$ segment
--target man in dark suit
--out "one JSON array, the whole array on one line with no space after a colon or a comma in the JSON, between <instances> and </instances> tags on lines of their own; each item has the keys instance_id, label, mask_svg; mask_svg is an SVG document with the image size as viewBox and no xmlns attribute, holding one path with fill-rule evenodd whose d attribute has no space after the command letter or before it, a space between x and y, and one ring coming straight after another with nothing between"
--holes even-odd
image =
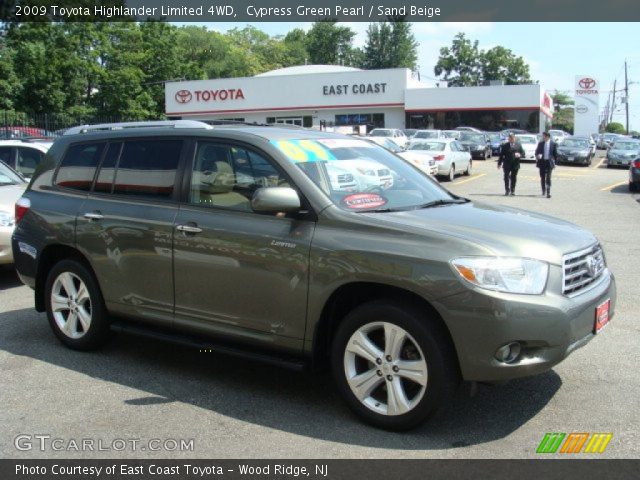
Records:
<instances>
[{"instance_id":1,"label":"man in dark suit","mask_svg":"<svg viewBox=\"0 0 640 480\"><path fill-rule=\"evenodd\" d=\"M526 155L521 144L516 139L515 134L511 133L508 138L508 141L502 144L498 161L498 168L502 167L504 172L505 196L511 195L515 195L515 191L517 176L520 166L520 159Z\"/></svg>"},{"instance_id":2,"label":"man in dark suit","mask_svg":"<svg viewBox=\"0 0 640 480\"><path fill-rule=\"evenodd\" d=\"M557 152L557 145L551 138L549 132L544 132L542 141L538 143L536 150L536 165L539 169L542 192L542 195L551 198L550 190L551 186L551 177L552 171L555 167Z\"/></svg>"}]
</instances>

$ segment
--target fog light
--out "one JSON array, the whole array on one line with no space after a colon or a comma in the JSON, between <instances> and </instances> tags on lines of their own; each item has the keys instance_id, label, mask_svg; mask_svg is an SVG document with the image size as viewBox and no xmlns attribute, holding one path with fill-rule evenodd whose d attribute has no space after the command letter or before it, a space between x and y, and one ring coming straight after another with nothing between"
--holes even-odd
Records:
<instances>
[{"instance_id":1,"label":"fog light","mask_svg":"<svg viewBox=\"0 0 640 480\"><path fill-rule=\"evenodd\" d=\"M495 358L501 362L510 363L516 360L519 356L521 351L521 345L517 342L512 342L501 347L497 349L495 354Z\"/></svg>"}]
</instances>

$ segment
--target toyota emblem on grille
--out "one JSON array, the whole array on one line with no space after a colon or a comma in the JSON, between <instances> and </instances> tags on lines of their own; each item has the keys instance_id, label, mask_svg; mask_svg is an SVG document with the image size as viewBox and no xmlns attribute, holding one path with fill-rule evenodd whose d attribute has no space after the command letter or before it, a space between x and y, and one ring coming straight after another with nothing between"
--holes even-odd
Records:
<instances>
[{"instance_id":1,"label":"toyota emblem on grille","mask_svg":"<svg viewBox=\"0 0 640 480\"><path fill-rule=\"evenodd\" d=\"M179 90L175 95L175 99L177 103L184 104L190 102L192 98L192 93L188 90Z\"/></svg>"}]
</instances>

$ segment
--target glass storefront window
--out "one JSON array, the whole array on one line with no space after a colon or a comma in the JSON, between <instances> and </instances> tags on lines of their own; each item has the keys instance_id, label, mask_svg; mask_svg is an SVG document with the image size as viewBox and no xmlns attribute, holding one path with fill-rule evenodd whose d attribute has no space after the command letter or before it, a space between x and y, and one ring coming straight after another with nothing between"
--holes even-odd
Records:
<instances>
[{"instance_id":1,"label":"glass storefront window","mask_svg":"<svg viewBox=\"0 0 640 480\"><path fill-rule=\"evenodd\" d=\"M508 128L517 128L533 132L539 132L540 111L536 109L521 110L516 108L510 110L441 111L419 112L407 112L406 117L407 128L428 129L453 129L461 125L475 127L487 131L498 131Z\"/></svg>"}]
</instances>

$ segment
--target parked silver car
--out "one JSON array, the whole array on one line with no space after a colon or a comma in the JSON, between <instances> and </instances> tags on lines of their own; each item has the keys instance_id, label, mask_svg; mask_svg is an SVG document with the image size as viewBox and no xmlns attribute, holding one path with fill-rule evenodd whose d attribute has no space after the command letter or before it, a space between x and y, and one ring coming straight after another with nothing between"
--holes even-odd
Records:
<instances>
[{"instance_id":1,"label":"parked silver car","mask_svg":"<svg viewBox=\"0 0 640 480\"><path fill-rule=\"evenodd\" d=\"M607 153L607 158L606 162L608 168L618 166L628 167L632 161L640 157L640 141L627 139L615 141Z\"/></svg>"},{"instance_id":2,"label":"parked silver car","mask_svg":"<svg viewBox=\"0 0 640 480\"><path fill-rule=\"evenodd\" d=\"M27 184L22 176L2 162L0 160L0 265L13 263L13 258L11 246L11 236L13 232L15 224L14 210L16 201L20 198L26 188Z\"/></svg>"}]
</instances>

